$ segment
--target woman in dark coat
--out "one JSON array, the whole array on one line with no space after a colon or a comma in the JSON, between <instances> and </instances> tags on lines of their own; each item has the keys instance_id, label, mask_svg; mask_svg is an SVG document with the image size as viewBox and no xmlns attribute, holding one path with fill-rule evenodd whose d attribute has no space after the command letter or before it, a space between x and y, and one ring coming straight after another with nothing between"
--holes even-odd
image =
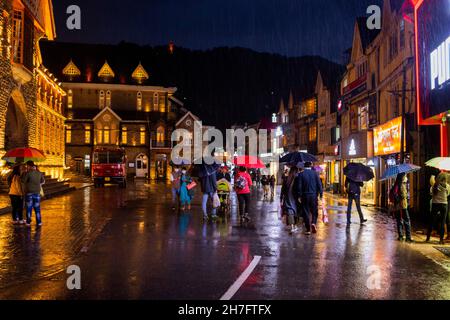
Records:
<instances>
[{"instance_id":1,"label":"woman in dark coat","mask_svg":"<svg viewBox=\"0 0 450 320\"><path fill-rule=\"evenodd\" d=\"M292 167L289 172L288 178L284 179L281 191L280 200L282 206L283 214L287 216L287 224L290 229L290 234L294 233L298 231L296 224L297 212L297 203L294 190L295 184L294 183L298 173L297 167Z\"/></svg>"}]
</instances>

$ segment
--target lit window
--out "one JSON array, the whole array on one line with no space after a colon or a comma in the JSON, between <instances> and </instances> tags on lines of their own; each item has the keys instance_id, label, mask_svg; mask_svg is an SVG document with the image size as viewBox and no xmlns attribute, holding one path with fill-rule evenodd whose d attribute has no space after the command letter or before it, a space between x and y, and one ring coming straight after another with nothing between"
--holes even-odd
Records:
<instances>
[{"instance_id":1,"label":"lit window","mask_svg":"<svg viewBox=\"0 0 450 320\"><path fill-rule=\"evenodd\" d=\"M160 143L164 142L165 138L164 127L161 126L157 128L157 134L156 139L158 143Z\"/></svg>"},{"instance_id":2,"label":"lit window","mask_svg":"<svg viewBox=\"0 0 450 320\"><path fill-rule=\"evenodd\" d=\"M110 130L108 126L105 126L103 129L103 143L105 144L109 144L110 142Z\"/></svg>"},{"instance_id":3,"label":"lit window","mask_svg":"<svg viewBox=\"0 0 450 320\"><path fill-rule=\"evenodd\" d=\"M102 89L99 93L99 105L100 109L103 109L105 104L105 94L103 90Z\"/></svg>"},{"instance_id":4,"label":"lit window","mask_svg":"<svg viewBox=\"0 0 450 320\"><path fill-rule=\"evenodd\" d=\"M67 97L68 101L67 103L68 109L72 109L73 105L73 94L72 90L68 90L68 94Z\"/></svg>"},{"instance_id":5,"label":"lit window","mask_svg":"<svg viewBox=\"0 0 450 320\"><path fill-rule=\"evenodd\" d=\"M69 124L66 128L66 143L71 143L71 138L72 134L71 127Z\"/></svg>"},{"instance_id":6,"label":"lit window","mask_svg":"<svg viewBox=\"0 0 450 320\"><path fill-rule=\"evenodd\" d=\"M154 94L153 103L153 109L154 111L158 111L159 99L158 93L156 93Z\"/></svg>"},{"instance_id":7,"label":"lit window","mask_svg":"<svg viewBox=\"0 0 450 320\"><path fill-rule=\"evenodd\" d=\"M143 145L146 143L146 134L145 129L146 128L142 127L140 129L140 144Z\"/></svg>"},{"instance_id":8,"label":"lit window","mask_svg":"<svg viewBox=\"0 0 450 320\"><path fill-rule=\"evenodd\" d=\"M70 60L70 61L63 70L63 74L71 78L82 75L78 67L74 64L72 60Z\"/></svg>"},{"instance_id":9,"label":"lit window","mask_svg":"<svg viewBox=\"0 0 450 320\"><path fill-rule=\"evenodd\" d=\"M368 105L364 105L364 106L359 107L358 114L359 112L359 130L367 130L368 128L368 117L369 119L368 110Z\"/></svg>"},{"instance_id":10,"label":"lit window","mask_svg":"<svg viewBox=\"0 0 450 320\"><path fill-rule=\"evenodd\" d=\"M127 127L122 127L122 144L127 144L128 138L128 134Z\"/></svg>"},{"instance_id":11,"label":"lit window","mask_svg":"<svg viewBox=\"0 0 450 320\"><path fill-rule=\"evenodd\" d=\"M23 12L18 10L14 10L13 23L13 48L13 61L17 63L22 63L23 57Z\"/></svg>"},{"instance_id":12,"label":"lit window","mask_svg":"<svg viewBox=\"0 0 450 320\"><path fill-rule=\"evenodd\" d=\"M161 113L165 113L166 111L165 100L163 97L161 100L160 98L160 103L159 110Z\"/></svg>"},{"instance_id":13,"label":"lit window","mask_svg":"<svg viewBox=\"0 0 450 320\"><path fill-rule=\"evenodd\" d=\"M106 93L106 107L109 107L110 109L111 105L111 92L108 90Z\"/></svg>"},{"instance_id":14,"label":"lit window","mask_svg":"<svg viewBox=\"0 0 450 320\"><path fill-rule=\"evenodd\" d=\"M139 92L137 94L137 110L140 111L142 110L142 94L143 93Z\"/></svg>"},{"instance_id":15,"label":"lit window","mask_svg":"<svg viewBox=\"0 0 450 320\"><path fill-rule=\"evenodd\" d=\"M115 77L115 75L113 71L107 62L106 60L104 64L98 73L98 77L103 79L105 81Z\"/></svg>"},{"instance_id":16,"label":"lit window","mask_svg":"<svg viewBox=\"0 0 450 320\"><path fill-rule=\"evenodd\" d=\"M139 64L132 74L132 78L140 84L149 78L149 76L145 69L143 67L141 63L139 63Z\"/></svg>"},{"instance_id":17,"label":"lit window","mask_svg":"<svg viewBox=\"0 0 450 320\"><path fill-rule=\"evenodd\" d=\"M312 142L316 140L317 138L317 127L316 125L309 127L309 141Z\"/></svg>"},{"instance_id":18,"label":"lit window","mask_svg":"<svg viewBox=\"0 0 450 320\"><path fill-rule=\"evenodd\" d=\"M85 128L85 142L86 144L90 144L91 142L91 127L88 125L86 125Z\"/></svg>"},{"instance_id":19,"label":"lit window","mask_svg":"<svg viewBox=\"0 0 450 320\"><path fill-rule=\"evenodd\" d=\"M316 113L317 107L316 103L316 99L311 99L306 102L306 115L312 115Z\"/></svg>"}]
</instances>

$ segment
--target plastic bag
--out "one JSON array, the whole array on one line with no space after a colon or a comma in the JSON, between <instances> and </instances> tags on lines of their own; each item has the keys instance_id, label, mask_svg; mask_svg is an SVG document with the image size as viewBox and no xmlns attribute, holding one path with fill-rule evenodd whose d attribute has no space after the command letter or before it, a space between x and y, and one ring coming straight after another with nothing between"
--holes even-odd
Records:
<instances>
[{"instance_id":1,"label":"plastic bag","mask_svg":"<svg viewBox=\"0 0 450 320\"><path fill-rule=\"evenodd\" d=\"M217 192L215 192L213 198L213 208L217 208L220 207L221 204L220 199Z\"/></svg>"},{"instance_id":2,"label":"plastic bag","mask_svg":"<svg viewBox=\"0 0 450 320\"><path fill-rule=\"evenodd\" d=\"M328 224L329 222L327 210L326 206L325 201L326 200L322 199L322 219L324 224Z\"/></svg>"}]
</instances>

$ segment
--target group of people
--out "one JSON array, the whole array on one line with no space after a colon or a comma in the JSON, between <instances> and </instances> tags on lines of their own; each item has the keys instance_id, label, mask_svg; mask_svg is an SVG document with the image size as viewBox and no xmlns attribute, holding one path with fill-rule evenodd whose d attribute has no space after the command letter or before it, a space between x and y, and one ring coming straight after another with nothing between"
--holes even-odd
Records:
<instances>
[{"instance_id":1,"label":"group of people","mask_svg":"<svg viewBox=\"0 0 450 320\"><path fill-rule=\"evenodd\" d=\"M33 208L35 212L37 226L42 226L41 209L40 207L41 197L43 195L42 186L45 182L44 174L38 170L33 161L29 161L24 164L19 164L14 166L12 171L7 179L9 187L9 194L11 202L12 211L12 223L15 225L22 225L31 226ZM26 221L23 216L23 212L24 206L26 209Z\"/></svg>"},{"instance_id":2,"label":"group of people","mask_svg":"<svg viewBox=\"0 0 450 320\"><path fill-rule=\"evenodd\" d=\"M312 163L306 162L303 168L292 167L287 174L283 178L282 188L280 197L283 213L286 217L287 227L291 234L295 233L299 230L298 226L302 220L305 228L304 233L311 236L311 233L317 233L317 225L319 212L319 205L318 200L323 198L323 188L318 173L312 170Z\"/></svg>"},{"instance_id":3,"label":"group of people","mask_svg":"<svg viewBox=\"0 0 450 320\"><path fill-rule=\"evenodd\" d=\"M427 236L426 241L429 243L434 226L438 225L438 232L440 240L440 244L444 244L445 226L447 226L447 240L450 240L450 216L449 212L450 194L450 187L448 180L450 176L442 171L437 177L432 177L430 181L431 186L430 190L431 200L431 209L429 221L428 225Z\"/></svg>"},{"instance_id":4,"label":"group of people","mask_svg":"<svg viewBox=\"0 0 450 320\"><path fill-rule=\"evenodd\" d=\"M263 188L264 195L263 196L264 200L274 200L276 183L276 179L274 175L270 176L264 175L261 179L261 184Z\"/></svg>"},{"instance_id":5,"label":"group of people","mask_svg":"<svg viewBox=\"0 0 450 320\"><path fill-rule=\"evenodd\" d=\"M202 195L202 210L204 220L217 220L217 211L220 201L217 194L218 188L218 181L224 179L231 183L232 178L227 167L220 167L215 174L208 174L202 175L199 179L200 187ZM197 183L191 176L185 167L181 168L175 167L171 174L170 179L172 187L172 209L175 210L178 203L183 211L187 208L191 210L191 202L194 196ZM234 176L234 189L237 195L239 207L240 220L246 222L250 221L249 215L250 203L250 197L252 182L252 178L245 167L239 167ZM212 204L212 209L210 214L208 214L208 204L209 200Z\"/></svg>"}]
</instances>

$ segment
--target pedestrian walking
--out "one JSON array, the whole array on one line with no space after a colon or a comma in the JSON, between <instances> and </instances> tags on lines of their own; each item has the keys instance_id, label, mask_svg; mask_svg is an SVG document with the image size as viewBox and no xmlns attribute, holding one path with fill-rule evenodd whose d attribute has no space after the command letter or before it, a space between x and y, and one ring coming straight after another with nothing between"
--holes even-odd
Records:
<instances>
[{"instance_id":1,"label":"pedestrian walking","mask_svg":"<svg viewBox=\"0 0 450 320\"><path fill-rule=\"evenodd\" d=\"M23 184L25 198L27 217L26 223L28 227L31 225L32 215L33 208L36 216L36 221L38 226L42 225L41 213L41 209L40 205L41 199L42 186L45 182L44 175L37 168L33 161L28 161L26 164L27 168L27 172L23 175L21 180Z\"/></svg>"},{"instance_id":2,"label":"pedestrian walking","mask_svg":"<svg viewBox=\"0 0 450 320\"><path fill-rule=\"evenodd\" d=\"M280 195L280 201L283 215L286 217L287 230L289 230L291 234L298 232L297 222L298 224L297 211L297 202L295 192L295 184L297 177L298 173L298 169L296 167L292 167L289 172L288 176L283 182Z\"/></svg>"},{"instance_id":3,"label":"pedestrian walking","mask_svg":"<svg viewBox=\"0 0 450 320\"><path fill-rule=\"evenodd\" d=\"M181 172L180 181L180 187L179 191L180 199L181 210L185 212L186 206L186 204L189 211L191 208L191 202L193 195L193 189L192 191L188 189L188 185L193 181L191 177L187 174L187 169L183 167Z\"/></svg>"},{"instance_id":4,"label":"pedestrian walking","mask_svg":"<svg viewBox=\"0 0 450 320\"><path fill-rule=\"evenodd\" d=\"M258 169L256 173L256 186L258 190L261 186L261 171Z\"/></svg>"},{"instance_id":5,"label":"pedestrian walking","mask_svg":"<svg viewBox=\"0 0 450 320\"><path fill-rule=\"evenodd\" d=\"M270 175L269 181L270 187L270 191L271 201L273 201L275 196L276 180L275 176L273 174L271 177Z\"/></svg>"},{"instance_id":6,"label":"pedestrian walking","mask_svg":"<svg viewBox=\"0 0 450 320\"><path fill-rule=\"evenodd\" d=\"M304 165L304 171L298 175L298 177L296 185L297 189L296 188L297 197L301 203L303 211L303 217L306 229L305 232L306 235L310 235L312 231L312 233L317 233L318 209L318 197L323 198L323 190L321 182L317 172L313 171L311 162L306 162Z\"/></svg>"},{"instance_id":7,"label":"pedestrian walking","mask_svg":"<svg viewBox=\"0 0 450 320\"><path fill-rule=\"evenodd\" d=\"M438 224L440 240L439 244L444 244L445 227L447 216L448 207L447 198L450 193L450 186L447 182L446 177L444 173L440 173L436 179L434 186L431 187L430 192L432 199L432 204L431 215L429 220L429 224L427 234L426 242L430 241L432 231L435 224Z\"/></svg>"},{"instance_id":8,"label":"pedestrian walking","mask_svg":"<svg viewBox=\"0 0 450 320\"><path fill-rule=\"evenodd\" d=\"M217 190L217 183L216 174L206 174L200 178L201 190L203 195L202 198L202 208L204 220L208 220L209 216L208 215L207 204L210 199L213 204L211 215L211 219L217 219L216 208L214 205L214 198L216 194Z\"/></svg>"},{"instance_id":9,"label":"pedestrian walking","mask_svg":"<svg viewBox=\"0 0 450 320\"><path fill-rule=\"evenodd\" d=\"M12 224L23 224L26 222L23 218L24 198L24 194L21 179L21 177L24 171L24 167L21 165L17 165L13 167L12 173L8 176L7 180L9 187L9 195L11 203L12 211Z\"/></svg>"},{"instance_id":10,"label":"pedestrian walking","mask_svg":"<svg viewBox=\"0 0 450 320\"><path fill-rule=\"evenodd\" d=\"M411 235L411 222L408 210L410 198L409 181L405 173L397 175L394 185L392 188L392 195L389 196L394 205L394 216L397 222L398 240L403 242L404 238L403 228L406 236L406 242L413 242Z\"/></svg>"},{"instance_id":11,"label":"pedestrian walking","mask_svg":"<svg viewBox=\"0 0 450 320\"><path fill-rule=\"evenodd\" d=\"M175 210L176 208L177 203L179 202L178 199L180 187L180 179L181 173L179 168L175 167L170 176L171 187L172 199L172 210Z\"/></svg>"},{"instance_id":12,"label":"pedestrian walking","mask_svg":"<svg viewBox=\"0 0 450 320\"><path fill-rule=\"evenodd\" d=\"M268 176L264 175L261 180L261 182L263 189L263 198L264 200L268 200L269 196L270 188L270 182Z\"/></svg>"},{"instance_id":13,"label":"pedestrian walking","mask_svg":"<svg viewBox=\"0 0 450 320\"><path fill-rule=\"evenodd\" d=\"M357 182L348 177L346 177L345 184L346 191L348 196L347 219L347 225L349 225L353 222L351 222L352 209L353 201L355 202L357 210L360 220L360 224L364 224L368 220L364 218L364 216L362 212L360 200L361 191L361 187L363 187L363 182Z\"/></svg>"},{"instance_id":14,"label":"pedestrian walking","mask_svg":"<svg viewBox=\"0 0 450 320\"><path fill-rule=\"evenodd\" d=\"M249 216L250 200L250 187L252 183L252 180L245 167L240 167L237 175L235 178L235 190L238 197L239 210L240 220L244 222L250 220Z\"/></svg>"}]
</instances>

